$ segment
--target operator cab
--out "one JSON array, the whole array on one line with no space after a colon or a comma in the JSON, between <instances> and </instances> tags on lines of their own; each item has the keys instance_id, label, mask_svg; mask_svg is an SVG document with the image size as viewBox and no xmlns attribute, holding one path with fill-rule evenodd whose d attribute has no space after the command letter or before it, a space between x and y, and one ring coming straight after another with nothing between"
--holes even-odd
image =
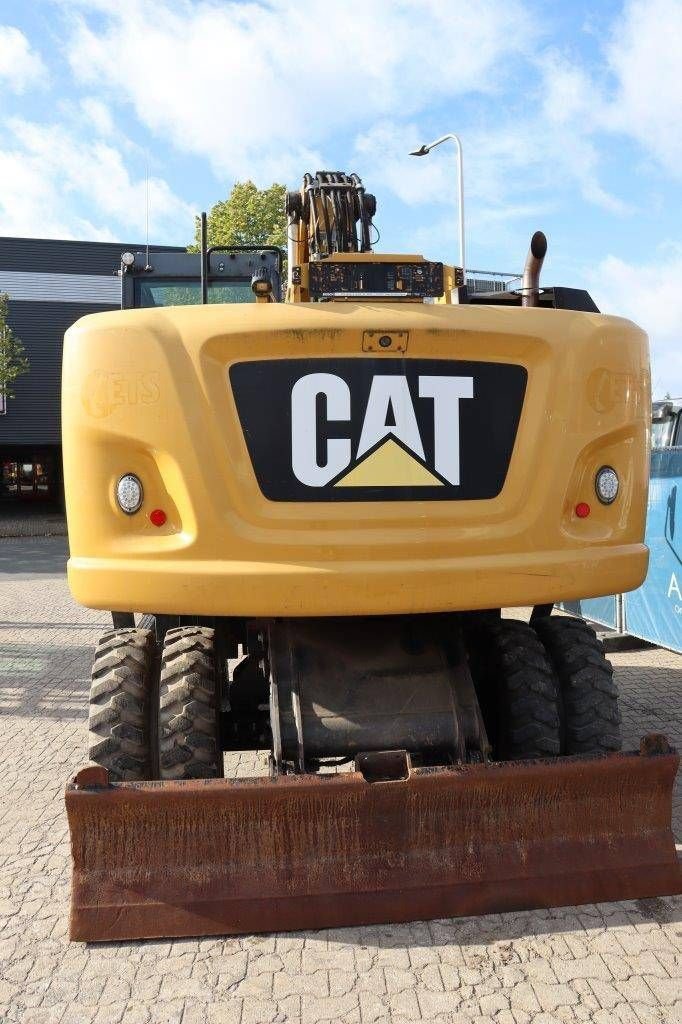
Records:
<instances>
[{"instance_id":1,"label":"operator cab","mask_svg":"<svg viewBox=\"0 0 682 1024\"><path fill-rule=\"evenodd\" d=\"M202 253L178 252L149 252L148 256L144 251L122 253L120 272L121 279L121 309L202 304ZM282 252L276 247L211 247L204 255L206 271L206 303L252 303L260 300L281 301L281 284Z\"/></svg>"}]
</instances>

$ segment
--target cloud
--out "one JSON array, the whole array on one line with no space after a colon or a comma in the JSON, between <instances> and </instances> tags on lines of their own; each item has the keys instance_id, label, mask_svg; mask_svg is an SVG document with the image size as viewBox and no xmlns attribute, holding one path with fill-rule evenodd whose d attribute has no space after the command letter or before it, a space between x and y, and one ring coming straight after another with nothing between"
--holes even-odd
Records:
<instances>
[{"instance_id":1,"label":"cloud","mask_svg":"<svg viewBox=\"0 0 682 1024\"><path fill-rule=\"evenodd\" d=\"M630 135L672 175L679 178L682 174L682 5L679 0L631 0L625 7L623 16L615 21L613 34L606 50L608 64L618 83L607 115L612 128Z\"/></svg>"},{"instance_id":2,"label":"cloud","mask_svg":"<svg viewBox=\"0 0 682 1024\"><path fill-rule=\"evenodd\" d=\"M179 150L207 157L220 178L249 175L264 184L275 178L295 183L304 168L316 169L341 132L351 132L397 110L404 119L445 97L494 93L505 79L511 60L530 46L536 32L521 0L481 0L473 7L454 6L449 0L354 0L321 6L316 0L228 3L139 0L137 4L99 10L95 28L86 9L75 15L67 54L77 80L132 104L140 121L156 134L170 140Z\"/></svg>"},{"instance_id":3,"label":"cloud","mask_svg":"<svg viewBox=\"0 0 682 1024\"><path fill-rule=\"evenodd\" d=\"M480 115L476 124L463 119L462 132L468 227L478 230L547 213L565 204L577 193L584 201L619 217L630 212L629 205L602 185L602 141L609 109L606 96L589 74L553 47L526 57L527 87L523 94L506 95L503 109L495 109L493 116ZM419 143L429 141L415 119L409 123L384 118L360 132L355 139L355 158L374 185L379 182L411 206L434 204L451 206L455 198L455 151L448 145L427 158L409 159L407 153Z\"/></svg>"},{"instance_id":4,"label":"cloud","mask_svg":"<svg viewBox=\"0 0 682 1024\"><path fill-rule=\"evenodd\" d=\"M531 164L541 162L549 172L547 178L555 188L565 182L575 184L586 201L616 215L631 212L628 204L604 188L600 181L603 146L610 122L609 103L605 82L569 59L555 47L542 52L536 62L540 89L537 120L534 126L534 141L529 140L528 152Z\"/></svg>"},{"instance_id":5,"label":"cloud","mask_svg":"<svg viewBox=\"0 0 682 1024\"><path fill-rule=\"evenodd\" d=\"M682 88L679 81L682 64L682 3L678 0L633 0L625 6L602 46L604 60L585 67L554 45L524 55L528 85L521 97L509 96L494 123L489 119L464 131L466 195L471 225L480 229L491 224L515 221L566 203L575 191L588 203L619 217L633 212L630 204L603 185L604 163L613 140L624 136L636 141L648 155L661 162L674 177L682 170ZM355 151L371 170L372 181L380 181L408 204L451 203L454 184L453 163L443 154L411 163L404 158L416 142L426 141L415 125L383 119L358 134Z\"/></svg>"},{"instance_id":6,"label":"cloud","mask_svg":"<svg viewBox=\"0 0 682 1024\"><path fill-rule=\"evenodd\" d=\"M322 23L318 0L270 0L266 3L205 0L144 0L125 8L96 3L71 0L67 55L77 80L108 103L130 103L143 126L178 150L208 159L219 181L248 176L264 185L275 179L296 185L302 170L327 166L342 145L361 165L375 190L389 189L408 205L451 200L452 176L442 157L406 162L406 151L424 136L423 122L450 102L454 127L465 135L468 212L482 225L499 224L567 203L572 195L617 217L631 213L631 205L605 184L604 162L610 155L608 136L633 137L655 155L663 153L674 173L682 135L682 91L676 84L676 68L682 65L681 0L632 0L598 42L604 57L587 65L560 46L545 44L549 23L533 17L532 8L521 0L482 0L474 6L453 6L449 0L353 0L326 6Z\"/></svg>"},{"instance_id":7,"label":"cloud","mask_svg":"<svg viewBox=\"0 0 682 1024\"><path fill-rule=\"evenodd\" d=\"M484 234L487 228L543 215L553 210L575 189L588 201L618 215L626 209L625 204L602 188L599 182L599 157L591 140L576 135L567 148L564 131L552 131L539 115L525 120L512 118L495 129L477 127L463 135L466 217L468 233ZM414 122L408 125L382 120L356 137L353 161L376 189L390 189L402 202L414 207L435 204L450 210L456 202L457 175L454 146L449 142L422 159L407 156L418 144L431 141Z\"/></svg>"},{"instance_id":8,"label":"cloud","mask_svg":"<svg viewBox=\"0 0 682 1024\"><path fill-rule=\"evenodd\" d=\"M542 77L542 108L544 124L563 131L569 149L578 148L576 163L585 167L585 196L617 213L627 209L620 201L595 184L599 152L608 152L609 139L621 136L635 141L647 156L655 160L674 178L682 175L682 92L680 73L682 66L682 2L678 0L629 0L613 20L601 43L602 61L594 62L589 70L554 47L539 55L538 64Z\"/></svg>"},{"instance_id":9,"label":"cloud","mask_svg":"<svg viewBox=\"0 0 682 1024\"><path fill-rule=\"evenodd\" d=\"M602 311L628 317L648 332L650 338L652 363L652 384L655 397L663 397L667 391L678 397L682 395L682 287L682 245L669 245L660 249L660 260L654 263L634 264L610 255L598 265L590 276L589 289Z\"/></svg>"},{"instance_id":10,"label":"cloud","mask_svg":"<svg viewBox=\"0 0 682 1024\"><path fill-rule=\"evenodd\" d=\"M6 143L0 154L0 234L27 236L108 239L135 234L140 241L144 236L146 192L144 176L134 178L118 149L100 140L85 140L62 126L41 124L20 119L12 119L4 125ZM164 178L152 176L149 181L150 213L150 232L156 242L168 240L181 242L192 235L194 208L175 195Z\"/></svg>"},{"instance_id":11,"label":"cloud","mask_svg":"<svg viewBox=\"0 0 682 1024\"><path fill-rule=\"evenodd\" d=\"M92 97L83 97L80 102L80 110L85 120L100 136L105 137L110 136L114 134L114 127L112 117L110 111L106 105L99 100Z\"/></svg>"},{"instance_id":12,"label":"cloud","mask_svg":"<svg viewBox=\"0 0 682 1024\"><path fill-rule=\"evenodd\" d=\"M46 69L41 57L32 49L26 36L18 29L12 26L0 25L0 81L4 81L7 88L16 93L21 93L45 77Z\"/></svg>"},{"instance_id":13,"label":"cloud","mask_svg":"<svg viewBox=\"0 0 682 1024\"><path fill-rule=\"evenodd\" d=\"M432 156L418 158L409 156L410 151L432 140L422 138L422 131L415 122L402 124L387 120L382 120L356 136L354 147L354 163L372 184L373 189L379 180L405 203L411 205L430 203L452 202L456 178L454 147L446 159L436 159Z\"/></svg>"}]
</instances>

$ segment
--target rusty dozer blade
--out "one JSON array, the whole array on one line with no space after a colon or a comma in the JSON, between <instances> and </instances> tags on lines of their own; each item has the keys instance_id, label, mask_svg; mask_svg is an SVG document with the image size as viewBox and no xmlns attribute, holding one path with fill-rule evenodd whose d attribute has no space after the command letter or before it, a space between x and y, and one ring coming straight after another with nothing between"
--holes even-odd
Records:
<instances>
[{"instance_id":1,"label":"rusty dozer blade","mask_svg":"<svg viewBox=\"0 0 682 1024\"><path fill-rule=\"evenodd\" d=\"M374 782L381 774L356 772L257 779L107 784L104 768L85 768L67 788L66 801L74 857L70 937L79 941L228 934L392 922L647 897L682 892L682 879L671 828L672 788L680 758L658 738L644 739L640 752L533 762L412 769L405 754L403 778Z\"/></svg>"}]
</instances>

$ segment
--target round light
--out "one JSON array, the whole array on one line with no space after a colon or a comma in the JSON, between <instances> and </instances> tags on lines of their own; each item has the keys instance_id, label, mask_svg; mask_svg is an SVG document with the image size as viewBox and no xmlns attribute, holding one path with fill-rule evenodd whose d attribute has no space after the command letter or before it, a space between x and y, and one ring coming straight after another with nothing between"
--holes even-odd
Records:
<instances>
[{"instance_id":1,"label":"round light","mask_svg":"<svg viewBox=\"0 0 682 1024\"><path fill-rule=\"evenodd\" d=\"M615 470L609 466L604 466L598 470L595 479L595 488L599 501L603 504L608 505L614 502L618 494L619 488L619 479Z\"/></svg>"},{"instance_id":2,"label":"round light","mask_svg":"<svg viewBox=\"0 0 682 1024\"><path fill-rule=\"evenodd\" d=\"M129 267L133 265L135 261L135 255L131 252L127 251L121 254L121 262L124 266Z\"/></svg>"},{"instance_id":3,"label":"round light","mask_svg":"<svg viewBox=\"0 0 682 1024\"><path fill-rule=\"evenodd\" d=\"M152 524L156 527L161 527L166 523L167 519L166 513L161 509L157 508L151 512L149 517Z\"/></svg>"},{"instance_id":4,"label":"round light","mask_svg":"<svg viewBox=\"0 0 682 1024\"><path fill-rule=\"evenodd\" d=\"M116 499L121 510L127 514L133 514L139 510L142 504L143 498L143 490L141 482L138 477L131 473L121 476L116 487Z\"/></svg>"},{"instance_id":5,"label":"round light","mask_svg":"<svg viewBox=\"0 0 682 1024\"><path fill-rule=\"evenodd\" d=\"M575 513L577 517L582 519L587 518L590 514L591 510L589 504L585 502L578 502L575 507Z\"/></svg>"}]
</instances>

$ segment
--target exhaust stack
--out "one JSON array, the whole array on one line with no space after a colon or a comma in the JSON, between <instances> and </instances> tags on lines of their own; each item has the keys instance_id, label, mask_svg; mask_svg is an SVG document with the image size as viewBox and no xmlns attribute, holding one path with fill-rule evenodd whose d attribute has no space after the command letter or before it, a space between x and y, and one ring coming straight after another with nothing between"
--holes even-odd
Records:
<instances>
[{"instance_id":1,"label":"exhaust stack","mask_svg":"<svg viewBox=\"0 0 682 1024\"><path fill-rule=\"evenodd\" d=\"M524 269L522 293L522 307L534 307L539 305L539 285L540 273L547 250L547 240L545 234L541 231L536 231L532 237Z\"/></svg>"}]
</instances>

